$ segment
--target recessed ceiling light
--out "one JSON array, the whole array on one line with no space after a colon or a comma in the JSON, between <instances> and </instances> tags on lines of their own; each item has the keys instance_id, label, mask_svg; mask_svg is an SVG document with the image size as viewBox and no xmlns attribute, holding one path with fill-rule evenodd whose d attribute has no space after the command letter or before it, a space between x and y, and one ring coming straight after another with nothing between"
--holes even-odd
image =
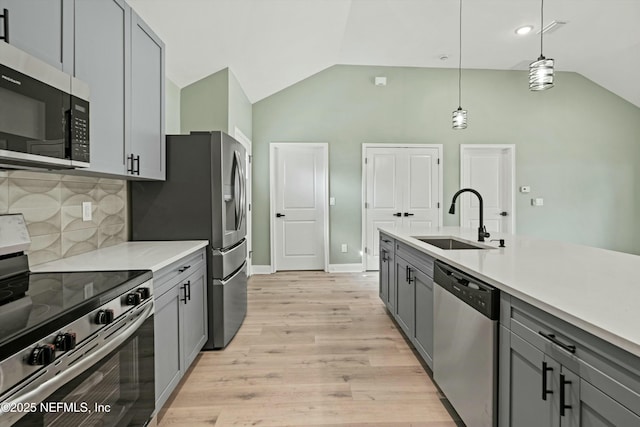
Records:
<instances>
[{"instance_id":1,"label":"recessed ceiling light","mask_svg":"<svg viewBox=\"0 0 640 427\"><path fill-rule=\"evenodd\" d=\"M515 33L519 35L523 35L527 34L532 31L533 27L534 26L528 25L517 28L515 31Z\"/></svg>"}]
</instances>

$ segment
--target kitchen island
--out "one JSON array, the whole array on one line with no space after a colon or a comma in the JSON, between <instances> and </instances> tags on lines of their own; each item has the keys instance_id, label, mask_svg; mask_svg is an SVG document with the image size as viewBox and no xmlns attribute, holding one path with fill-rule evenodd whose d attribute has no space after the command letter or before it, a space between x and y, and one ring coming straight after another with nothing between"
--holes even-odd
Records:
<instances>
[{"instance_id":1,"label":"kitchen island","mask_svg":"<svg viewBox=\"0 0 640 427\"><path fill-rule=\"evenodd\" d=\"M499 426L555 425L569 421L573 425L640 425L640 316L636 302L640 300L640 256L525 236L493 234L490 239L505 239L505 248L499 248L497 240L484 242L490 249L445 250L418 240L427 237L449 237L477 244L477 230L443 227L414 231L380 228L381 296L391 313L429 367L433 367L433 312L439 308L433 299L435 259L501 290L500 319L497 331L497 362L499 366L497 389L497 406Z\"/></svg>"}]
</instances>

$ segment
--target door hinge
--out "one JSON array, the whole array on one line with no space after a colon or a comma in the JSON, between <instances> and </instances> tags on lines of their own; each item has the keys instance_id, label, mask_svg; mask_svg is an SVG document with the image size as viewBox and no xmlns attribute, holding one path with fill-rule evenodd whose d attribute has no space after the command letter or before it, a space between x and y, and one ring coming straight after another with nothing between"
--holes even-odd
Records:
<instances>
[{"instance_id":1,"label":"door hinge","mask_svg":"<svg viewBox=\"0 0 640 427\"><path fill-rule=\"evenodd\" d=\"M439 210L440 206L440 202L437 202L437 207Z\"/></svg>"},{"instance_id":2,"label":"door hinge","mask_svg":"<svg viewBox=\"0 0 640 427\"><path fill-rule=\"evenodd\" d=\"M439 166L440 162L440 158L437 159L437 163Z\"/></svg>"},{"instance_id":3,"label":"door hinge","mask_svg":"<svg viewBox=\"0 0 640 427\"><path fill-rule=\"evenodd\" d=\"M368 164L368 158L365 157L364 162L366 164Z\"/></svg>"},{"instance_id":4,"label":"door hinge","mask_svg":"<svg viewBox=\"0 0 640 427\"><path fill-rule=\"evenodd\" d=\"M251 211L251 203L249 203L248 206L248 211Z\"/></svg>"},{"instance_id":5,"label":"door hinge","mask_svg":"<svg viewBox=\"0 0 640 427\"><path fill-rule=\"evenodd\" d=\"M248 258L251 258L252 256L253 251L252 250L248 252Z\"/></svg>"},{"instance_id":6,"label":"door hinge","mask_svg":"<svg viewBox=\"0 0 640 427\"><path fill-rule=\"evenodd\" d=\"M365 209L368 209L369 207L369 203L367 202L365 202Z\"/></svg>"},{"instance_id":7,"label":"door hinge","mask_svg":"<svg viewBox=\"0 0 640 427\"><path fill-rule=\"evenodd\" d=\"M367 254L368 254L368 249L366 246L364 249L364 253Z\"/></svg>"},{"instance_id":8,"label":"door hinge","mask_svg":"<svg viewBox=\"0 0 640 427\"><path fill-rule=\"evenodd\" d=\"M248 155L248 162L251 163L252 161L252 157L253 157L252 155Z\"/></svg>"}]
</instances>

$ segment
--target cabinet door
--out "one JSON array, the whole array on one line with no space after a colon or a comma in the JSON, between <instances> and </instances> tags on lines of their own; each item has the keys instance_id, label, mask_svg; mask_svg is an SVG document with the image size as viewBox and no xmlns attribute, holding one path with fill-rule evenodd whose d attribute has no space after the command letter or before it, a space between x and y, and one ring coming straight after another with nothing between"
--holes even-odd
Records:
<instances>
[{"instance_id":1,"label":"cabinet door","mask_svg":"<svg viewBox=\"0 0 640 427\"><path fill-rule=\"evenodd\" d=\"M206 268L203 266L197 270L178 286L182 288L187 283L187 292L188 297L186 303L183 303L181 308L183 313L181 320L181 326L183 337L184 370L186 371L204 345L208 338L207 303Z\"/></svg>"},{"instance_id":2,"label":"cabinet door","mask_svg":"<svg viewBox=\"0 0 640 427\"><path fill-rule=\"evenodd\" d=\"M161 408L181 379L183 372L182 368L183 364L181 348L180 316L181 310L179 296L180 287L175 286L155 300L155 315L154 319L155 333L155 389L156 409Z\"/></svg>"},{"instance_id":3,"label":"cabinet door","mask_svg":"<svg viewBox=\"0 0 640 427\"><path fill-rule=\"evenodd\" d=\"M399 324L408 337L412 337L414 324L415 299L413 280L410 280L410 265L402 258L395 256L395 270L397 291L396 292L396 319Z\"/></svg>"},{"instance_id":4,"label":"cabinet door","mask_svg":"<svg viewBox=\"0 0 640 427\"><path fill-rule=\"evenodd\" d=\"M133 10L131 16L131 135L129 147L126 153L140 159L134 165L139 171L138 177L165 180L164 104L164 44L138 16Z\"/></svg>"},{"instance_id":5,"label":"cabinet door","mask_svg":"<svg viewBox=\"0 0 640 427\"><path fill-rule=\"evenodd\" d=\"M502 400L499 405L508 405L501 410L506 411L501 424L522 427L558 427L560 422L558 407L559 398L558 393L558 385L560 369L560 365L552 359L545 356L543 352L534 347L515 334L510 332L510 344L507 361L501 361L501 369L500 376L507 376L509 392L500 394L507 397L507 401ZM543 389L548 390L543 401Z\"/></svg>"},{"instance_id":6,"label":"cabinet door","mask_svg":"<svg viewBox=\"0 0 640 427\"><path fill-rule=\"evenodd\" d=\"M76 2L75 55L75 76L89 84L91 92L90 105L90 171L121 175L125 174L125 138L128 128L126 89L128 62L128 46L130 41L129 30L130 9L123 0L84 0Z\"/></svg>"},{"instance_id":7,"label":"cabinet door","mask_svg":"<svg viewBox=\"0 0 640 427\"><path fill-rule=\"evenodd\" d=\"M632 412L610 397L583 379L579 378L574 373L571 378L572 384L566 386L567 388L571 387L575 390L574 394L580 394L570 402L573 406L569 409L565 410L566 416L562 418L562 426L599 427L617 427L621 426L630 427L636 427L640 426L640 416Z\"/></svg>"},{"instance_id":8,"label":"cabinet door","mask_svg":"<svg viewBox=\"0 0 640 427\"><path fill-rule=\"evenodd\" d=\"M414 288L415 286L415 329L412 341L414 345L429 367L433 369L433 329L434 325L433 286L433 279L421 271L414 268L412 275L415 279Z\"/></svg>"},{"instance_id":9,"label":"cabinet door","mask_svg":"<svg viewBox=\"0 0 640 427\"><path fill-rule=\"evenodd\" d=\"M56 68L70 72L65 65L65 60L70 66L73 56L73 43L72 39L73 23L73 0L0 0L0 9L6 8L9 12L9 42L16 47L48 63Z\"/></svg>"},{"instance_id":10,"label":"cabinet door","mask_svg":"<svg viewBox=\"0 0 640 427\"><path fill-rule=\"evenodd\" d=\"M387 305L389 301L389 283L390 279L389 274L390 268L389 270L390 260L389 255L387 250L380 247L379 268L379 295L382 300Z\"/></svg>"}]
</instances>

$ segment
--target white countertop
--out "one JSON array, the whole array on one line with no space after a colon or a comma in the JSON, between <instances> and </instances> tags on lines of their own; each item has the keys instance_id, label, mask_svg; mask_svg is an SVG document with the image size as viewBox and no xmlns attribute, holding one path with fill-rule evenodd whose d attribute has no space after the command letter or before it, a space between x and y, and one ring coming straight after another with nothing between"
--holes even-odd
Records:
<instances>
[{"instance_id":1,"label":"white countertop","mask_svg":"<svg viewBox=\"0 0 640 427\"><path fill-rule=\"evenodd\" d=\"M506 248L497 248L499 242L484 242L497 249L481 250L443 250L410 237L451 236L477 242L477 230L452 227L430 228L411 233L407 230L392 231L381 226L381 230L397 239L455 267L553 315L640 357L640 256L568 243L515 235L492 233L490 239L505 238Z\"/></svg>"},{"instance_id":2,"label":"white countertop","mask_svg":"<svg viewBox=\"0 0 640 427\"><path fill-rule=\"evenodd\" d=\"M176 261L208 245L208 241L204 240L196 241L146 241L127 242L78 255L29 267L32 272L81 271L116 270L141 269L148 269L155 272Z\"/></svg>"}]
</instances>

